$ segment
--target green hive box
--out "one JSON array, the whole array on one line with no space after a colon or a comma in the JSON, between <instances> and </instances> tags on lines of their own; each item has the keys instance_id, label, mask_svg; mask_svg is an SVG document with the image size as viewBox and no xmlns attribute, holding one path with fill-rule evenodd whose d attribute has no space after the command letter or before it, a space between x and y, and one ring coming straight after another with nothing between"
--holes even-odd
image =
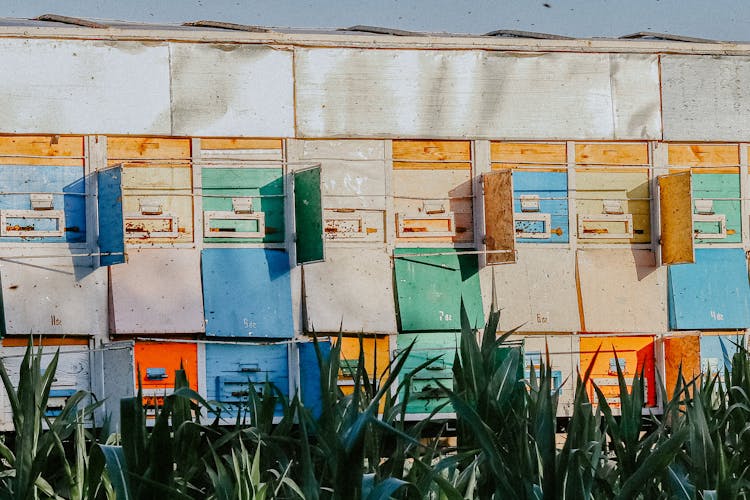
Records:
<instances>
[{"instance_id":1,"label":"green hive box","mask_svg":"<svg viewBox=\"0 0 750 500\"><path fill-rule=\"evenodd\" d=\"M456 331L461 330L460 315L460 308L463 301L472 328L482 328L484 321L478 267L477 255L457 255L456 250L450 249L420 248L400 248L394 250L395 272L400 324L401 332Z\"/></svg>"}]
</instances>

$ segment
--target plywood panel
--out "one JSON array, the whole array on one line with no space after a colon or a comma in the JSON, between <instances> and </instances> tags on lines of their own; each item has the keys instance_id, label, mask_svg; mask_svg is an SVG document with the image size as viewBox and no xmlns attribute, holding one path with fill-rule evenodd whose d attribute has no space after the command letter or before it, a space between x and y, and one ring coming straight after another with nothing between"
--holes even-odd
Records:
<instances>
[{"instance_id":1,"label":"plywood panel","mask_svg":"<svg viewBox=\"0 0 750 500\"><path fill-rule=\"evenodd\" d=\"M189 160L191 156L191 143L190 139L146 137L107 137L107 157L110 165L129 160L165 160L178 159Z\"/></svg>"},{"instance_id":2,"label":"plywood panel","mask_svg":"<svg viewBox=\"0 0 750 500\"><path fill-rule=\"evenodd\" d=\"M617 170L605 171L601 169L577 169L576 174L576 195L575 206L578 214L579 222L582 215L593 216L599 216L605 213L604 200L616 200L621 202L622 209L625 214L632 214L633 238L608 238L602 237L608 233L622 233L625 226L621 223L614 224L610 227L601 223L602 229L596 229L596 224L590 224L597 238L581 238L587 234L578 233L579 241L587 243L648 243L650 239L651 228L649 179L647 170Z\"/></svg>"},{"instance_id":3,"label":"plywood panel","mask_svg":"<svg viewBox=\"0 0 750 500\"><path fill-rule=\"evenodd\" d=\"M169 44L172 103L173 135L196 136L287 137L294 137L294 101L292 59L292 52L261 45L174 43Z\"/></svg>"},{"instance_id":4,"label":"plywood panel","mask_svg":"<svg viewBox=\"0 0 750 500\"><path fill-rule=\"evenodd\" d=\"M669 266L669 308L670 328L676 330L699 329L729 329L750 327L750 289L746 256L743 249L710 248L712 249L695 249L695 264L682 266Z\"/></svg>"},{"instance_id":5,"label":"plywood panel","mask_svg":"<svg viewBox=\"0 0 750 500\"><path fill-rule=\"evenodd\" d=\"M462 300L466 309L468 318L472 327L480 328L484 323L481 292L478 271L478 261L476 255L456 255L452 249L425 248L398 248L393 251L400 324L401 331L438 331L457 330L461 329L460 310Z\"/></svg>"},{"instance_id":6,"label":"plywood panel","mask_svg":"<svg viewBox=\"0 0 750 500\"><path fill-rule=\"evenodd\" d=\"M118 166L97 171L97 201L98 231L97 242L100 254L98 263L103 266L125 263L125 250L123 203L122 178L123 167Z\"/></svg>"},{"instance_id":7,"label":"plywood panel","mask_svg":"<svg viewBox=\"0 0 750 500\"><path fill-rule=\"evenodd\" d=\"M306 323L306 330L311 332L396 333L396 316L393 289L393 276L390 256L382 250L332 248L327 250L326 262L304 267L304 284Z\"/></svg>"},{"instance_id":8,"label":"plywood panel","mask_svg":"<svg viewBox=\"0 0 750 500\"><path fill-rule=\"evenodd\" d=\"M452 237L398 237L397 242L444 243L474 243L473 222L472 178L470 170L394 170L392 180L395 213L410 216L418 216L423 213L425 202L430 203L442 204L446 213L454 213L456 235Z\"/></svg>"},{"instance_id":9,"label":"plywood panel","mask_svg":"<svg viewBox=\"0 0 750 500\"><path fill-rule=\"evenodd\" d=\"M282 139L256 139L234 138L201 138L201 150L261 150L276 149L280 150L282 147Z\"/></svg>"},{"instance_id":10,"label":"plywood panel","mask_svg":"<svg viewBox=\"0 0 750 500\"><path fill-rule=\"evenodd\" d=\"M685 381L688 382L701 373L701 359L700 336L698 333L688 333L686 334L671 334L663 338L663 345L665 361L665 385L667 393L670 397L674 392L677 382L680 370Z\"/></svg>"},{"instance_id":11,"label":"plywood panel","mask_svg":"<svg viewBox=\"0 0 750 500\"><path fill-rule=\"evenodd\" d=\"M201 292L201 282L199 253L191 249L140 249L128 251L128 263L112 267L110 289L112 308L110 320L112 332L116 334L193 334L204 331L203 304Z\"/></svg>"},{"instance_id":12,"label":"plywood panel","mask_svg":"<svg viewBox=\"0 0 750 500\"><path fill-rule=\"evenodd\" d=\"M393 169L471 169L471 141L411 141L395 140L393 144Z\"/></svg>"},{"instance_id":13,"label":"plywood panel","mask_svg":"<svg viewBox=\"0 0 750 500\"><path fill-rule=\"evenodd\" d=\"M94 268L90 258L14 259L6 259L0 262L0 280L5 322L5 334L26 336L30 334L53 335L104 335L107 330L107 272L105 268Z\"/></svg>"},{"instance_id":14,"label":"plywood panel","mask_svg":"<svg viewBox=\"0 0 750 500\"><path fill-rule=\"evenodd\" d=\"M316 346L315 342L305 341L295 342L294 345L297 349L299 383L298 390L304 407L312 412L313 416L318 419L322 412L322 393L319 356L323 359L330 359L331 342L326 339L320 339Z\"/></svg>"},{"instance_id":15,"label":"plywood panel","mask_svg":"<svg viewBox=\"0 0 750 500\"><path fill-rule=\"evenodd\" d=\"M515 227L513 215L513 196L512 173L506 170L487 173L482 176L484 197L485 236L484 237L487 252L507 251L507 253L487 253L486 258L487 264L499 264L512 263L516 261L515 248Z\"/></svg>"},{"instance_id":16,"label":"plywood panel","mask_svg":"<svg viewBox=\"0 0 750 500\"><path fill-rule=\"evenodd\" d=\"M5 104L0 112L0 120L6 133L37 133L41 131L65 134L138 134L169 135L171 131L170 102L169 50L167 44L157 43L7 38L0 41L0 67L4 68L4 76L0 85L0 95L6 96Z\"/></svg>"},{"instance_id":17,"label":"plywood panel","mask_svg":"<svg viewBox=\"0 0 750 500\"><path fill-rule=\"evenodd\" d=\"M84 164L84 140L82 136L48 136L36 135L34 136L0 136L0 164L19 165L81 166Z\"/></svg>"},{"instance_id":18,"label":"plywood panel","mask_svg":"<svg viewBox=\"0 0 750 500\"><path fill-rule=\"evenodd\" d=\"M536 247L519 247L517 251L518 259L514 265L485 267L480 272L484 304L488 309L492 299L492 276L495 276L497 307L501 309L499 328L503 331L518 327L520 332L571 332L580 330L575 274L575 257L573 252L567 249Z\"/></svg>"},{"instance_id":19,"label":"plywood panel","mask_svg":"<svg viewBox=\"0 0 750 500\"><path fill-rule=\"evenodd\" d=\"M643 369L646 386L646 395L644 407L651 407L656 406L656 388L654 346L654 336L580 336L580 367L581 373L585 372L593 361L593 369L591 373L591 380L599 386L611 407L620 408L620 393L617 376L617 359L624 375L629 392L634 375ZM589 396L593 402L599 401L591 385L589 385ZM602 349L594 361L594 357L598 348Z\"/></svg>"},{"instance_id":20,"label":"plywood panel","mask_svg":"<svg viewBox=\"0 0 750 500\"><path fill-rule=\"evenodd\" d=\"M555 144L535 143L525 143L491 142L491 162L505 163L553 165L565 165L567 161L566 149L566 144L562 143Z\"/></svg>"},{"instance_id":21,"label":"plywood panel","mask_svg":"<svg viewBox=\"0 0 750 500\"><path fill-rule=\"evenodd\" d=\"M692 193L692 180L690 172L660 176L658 180L660 193L660 210L661 230L660 241L662 248L662 264L670 264L691 263L695 261L693 244Z\"/></svg>"},{"instance_id":22,"label":"plywood panel","mask_svg":"<svg viewBox=\"0 0 750 500\"><path fill-rule=\"evenodd\" d=\"M580 287L586 331L601 332L652 333L667 331L667 275L666 268L656 266L654 253L649 250L627 249L602 249L578 250L577 259Z\"/></svg>"},{"instance_id":23,"label":"plywood panel","mask_svg":"<svg viewBox=\"0 0 750 500\"><path fill-rule=\"evenodd\" d=\"M750 79L750 58L745 56L737 56L661 55L661 69L663 101L664 141L746 141L750 133L750 89L747 84Z\"/></svg>"},{"instance_id":24,"label":"plywood panel","mask_svg":"<svg viewBox=\"0 0 750 500\"><path fill-rule=\"evenodd\" d=\"M86 205L84 171L82 167L7 165L0 165L0 210L0 214L7 217L3 231L7 233L0 240L8 242L81 243L86 241ZM52 197L52 210L32 210L31 195L46 194Z\"/></svg>"},{"instance_id":25,"label":"plywood panel","mask_svg":"<svg viewBox=\"0 0 750 500\"><path fill-rule=\"evenodd\" d=\"M378 50L298 48L294 51L298 133L303 137L377 137L454 139L465 137L522 140L532 137L541 140L634 140L657 139L660 135L658 59L656 55L550 53L529 55L487 51Z\"/></svg>"},{"instance_id":26,"label":"plywood panel","mask_svg":"<svg viewBox=\"0 0 750 500\"><path fill-rule=\"evenodd\" d=\"M142 402L149 410L149 417L153 417L152 408L163 406L163 396L174 392L176 370L184 369L191 390L198 391L198 364L197 343L177 342L166 343L137 341L134 347L134 362L136 378L134 389L142 388L144 397Z\"/></svg>"},{"instance_id":27,"label":"plywood panel","mask_svg":"<svg viewBox=\"0 0 750 500\"><path fill-rule=\"evenodd\" d=\"M646 143L585 143L575 145L575 160L576 164L585 165L649 165L648 147Z\"/></svg>"},{"instance_id":28,"label":"plywood panel","mask_svg":"<svg viewBox=\"0 0 750 500\"><path fill-rule=\"evenodd\" d=\"M299 159L314 160L385 160L385 141L379 140L309 140L305 141L289 141L300 146L298 151Z\"/></svg>"},{"instance_id":29,"label":"plywood panel","mask_svg":"<svg viewBox=\"0 0 750 500\"><path fill-rule=\"evenodd\" d=\"M256 248L209 248L202 251L201 269L206 319L206 332L208 336L257 338L291 338L294 334L289 257L284 251Z\"/></svg>"},{"instance_id":30,"label":"plywood panel","mask_svg":"<svg viewBox=\"0 0 750 500\"><path fill-rule=\"evenodd\" d=\"M724 167L729 166L738 166L740 161L739 154L739 146L736 144L668 144L668 165L681 166Z\"/></svg>"}]
</instances>

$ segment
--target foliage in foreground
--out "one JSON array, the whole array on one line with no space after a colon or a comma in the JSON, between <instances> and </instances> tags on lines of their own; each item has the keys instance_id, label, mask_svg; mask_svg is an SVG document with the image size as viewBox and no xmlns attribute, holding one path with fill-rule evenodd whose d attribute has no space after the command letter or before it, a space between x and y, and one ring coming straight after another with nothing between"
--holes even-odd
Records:
<instances>
[{"instance_id":1,"label":"foliage in foreground","mask_svg":"<svg viewBox=\"0 0 750 500\"><path fill-rule=\"evenodd\" d=\"M660 387L664 415L643 415L644 377L639 372L628 385L619 366L620 408L614 409L590 378L591 368L565 385L575 391L575 402L563 445L555 443L559 389L555 390L548 356L525 382L523 353L507 343L511 333L478 336L464 316L460 346L454 364L454 389L442 388L456 412L456 446L449 446L445 437L449 425L434 416L409 425L405 418L411 378L439 358L431 359L410 373L401 373L412 346L400 353L382 374L368 374L362 348L351 394L344 394L338 386L341 341L333 346L329 356L317 350L321 369L322 410L314 415L296 396L288 402L277 388L266 382L261 394L249 389L249 399L232 426L219 425L223 406L205 401L189 387L184 371L177 372L175 389L150 419L140 397L121 400L121 433L109 435L106 425L96 432L88 427L97 404L84 391L72 396L56 419L44 417L57 362L57 354L46 369L41 369L41 354L29 346L22 363L18 388L14 387L1 363L0 372L18 431L0 442L0 498L145 499L263 499L270 498L344 499L583 498L649 499L746 498L750 489L750 356L740 347L723 375L709 374L689 381L680 376L672 395ZM484 331L496 333L499 315L494 306ZM593 385L597 405L588 398ZM276 408L282 408L281 417L273 418Z\"/></svg>"}]
</instances>

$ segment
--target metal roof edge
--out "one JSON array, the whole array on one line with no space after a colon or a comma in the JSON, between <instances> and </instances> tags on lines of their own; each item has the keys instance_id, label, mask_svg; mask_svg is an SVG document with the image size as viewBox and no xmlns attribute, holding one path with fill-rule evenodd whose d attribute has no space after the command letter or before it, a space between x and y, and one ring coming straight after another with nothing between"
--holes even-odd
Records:
<instances>
[{"instance_id":1,"label":"metal roof edge","mask_svg":"<svg viewBox=\"0 0 750 500\"><path fill-rule=\"evenodd\" d=\"M0 26L0 38L27 38L120 41L255 44L332 48L468 50L535 52L592 52L701 54L710 55L750 55L750 42L718 42L706 43L657 40L636 40L607 38L583 39L536 39L477 36L438 36L434 35L406 36L389 36L365 34L335 33L285 33L277 32L261 33L225 30L179 30L143 28L90 28L75 26Z\"/></svg>"}]
</instances>

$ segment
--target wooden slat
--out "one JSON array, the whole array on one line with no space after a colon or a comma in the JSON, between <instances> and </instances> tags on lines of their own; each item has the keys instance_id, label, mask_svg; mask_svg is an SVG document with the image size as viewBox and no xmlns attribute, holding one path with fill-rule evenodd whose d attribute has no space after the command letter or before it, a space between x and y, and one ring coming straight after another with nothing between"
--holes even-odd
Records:
<instances>
[{"instance_id":1,"label":"wooden slat","mask_svg":"<svg viewBox=\"0 0 750 500\"><path fill-rule=\"evenodd\" d=\"M482 178L484 189L485 233L485 242L487 251L508 250L508 253L487 253L486 258L487 264L502 264L515 262L515 229L513 215L513 198L511 170L501 170L490 173L484 174Z\"/></svg>"},{"instance_id":2,"label":"wooden slat","mask_svg":"<svg viewBox=\"0 0 750 500\"><path fill-rule=\"evenodd\" d=\"M54 337L47 337L39 338L35 337L33 341L33 346L56 346L77 345L88 346L88 338ZM29 339L25 337L6 337L2 339L2 347L24 347L28 345Z\"/></svg>"},{"instance_id":3,"label":"wooden slat","mask_svg":"<svg viewBox=\"0 0 750 500\"><path fill-rule=\"evenodd\" d=\"M568 168L564 167L551 167L543 166L545 167L532 166L525 164L491 163L491 170L513 170L529 172L566 172Z\"/></svg>"},{"instance_id":4,"label":"wooden slat","mask_svg":"<svg viewBox=\"0 0 750 500\"><path fill-rule=\"evenodd\" d=\"M662 263L663 264L670 264L691 263L695 262L694 251L694 240L692 216L691 185L691 176L689 172L660 176L658 180L660 192Z\"/></svg>"},{"instance_id":5,"label":"wooden slat","mask_svg":"<svg viewBox=\"0 0 750 500\"><path fill-rule=\"evenodd\" d=\"M25 165L79 166L84 165L84 141L82 136L0 136L0 164Z\"/></svg>"},{"instance_id":6,"label":"wooden slat","mask_svg":"<svg viewBox=\"0 0 750 500\"><path fill-rule=\"evenodd\" d=\"M430 162L393 162L393 168L403 170L471 170L471 163L445 162L446 163Z\"/></svg>"},{"instance_id":7,"label":"wooden slat","mask_svg":"<svg viewBox=\"0 0 750 500\"><path fill-rule=\"evenodd\" d=\"M736 144L668 144L668 161L669 165L680 166L739 166L739 146Z\"/></svg>"},{"instance_id":8,"label":"wooden slat","mask_svg":"<svg viewBox=\"0 0 750 500\"><path fill-rule=\"evenodd\" d=\"M685 172L689 171L695 174L739 174L739 167L694 167L690 168L670 168L669 171L670 174L674 173Z\"/></svg>"},{"instance_id":9,"label":"wooden slat","mask_svg":"<svg viewBox=\"0 0 750 500\"><path fill-rule=\"evenodd\" d=\"M114 163L120 160L177 159L190 159L191 155L191 139L165 138L125 137L107 137L107 154L110 164Z\"/></svg>"},{"instance_id":10,"label":"wooden slat","mask_svg":"<svg viewBox=\"0 0 750 500\"><path fill-rule=\"evenodd\" d=\"M575 157L576 164L587 165L649 165L648 152L648 148L646 143L583 143L575 145Z\"/></svg>"},{"instance_id":11,"label":"wooden slat","mask_svg":"<svg viewBox=\"0 0 750 500\"><path fill-rule=\"evenodd\" d=\"M206 150L242 150L244 149L253 150L282 149L282 139L257 139L235 138L203 138L201 141L201 149Z\"/></svg>"},{"instance_id":12,"label":"wooden slat","mask_svg":"<svg viewBox=\"0 0 750 500\"><path fill-rule=\"evenodd\" d=\"M528 164L549 164L562 165L566 164L566 144L530 143L519 143L491 142L491 161L494 162Z\"/></svg>"},{"instance_id":13,"label":"wooden slat","mask_svg":"<svg viewBox=\"0 0 750 500\"><path fill-rule=\"evenodd\" d=\"M421 141L395 140L393 143L393 158L401 160L465 161L471 160L470 141Z\"/></svg>"}]
</instances>

